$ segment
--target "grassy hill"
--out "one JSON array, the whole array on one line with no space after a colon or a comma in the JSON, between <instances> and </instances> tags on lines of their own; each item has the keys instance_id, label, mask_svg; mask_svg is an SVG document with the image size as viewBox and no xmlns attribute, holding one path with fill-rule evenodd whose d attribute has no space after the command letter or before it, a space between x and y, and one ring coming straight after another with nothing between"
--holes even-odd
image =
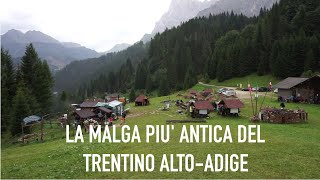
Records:
<instances>
[{"instance_id":1,"label":"grassy hill","mask_svg":"<svg viewBox=\"0 0 320 180\"><path fill-rule=\"evenodd\" d=\"M131 108L131 113L128 117L126 123L131 127L138 124L142 143L115 144L105 143L100 144L96 143L90 144L86 140L85 143L70 144L66 144L65 139L65 130L57 128L46 128L45 140L43 143L37 142L33 142L27 145L16 144L2 149L1 162L1 178L111 178L193 178L304 178L320 178L320 172L319 153L320 147L320 135L319 106L306 104L287 104L287 108L304 108L309 114L309 119L308 123L302 124L288 124L284 125L260 123L262 139L266 140L266 144L232 143L195 143L191 144L181 143L176 143L179 141L180 131L172 131L170 143L145 143L145 125L164 125L168 119L191 119L185 115L181 115L176 112L179 109L172 104L169 111L161 111L159 110L163 105L161 101L169 99L173 100L177 99L176 94L167 97L151 98L151 105L146 107L134 107L133 103L126 106ZM159 172L159 168L162 154L177 154L180 153L188 153L193 154L196 160L204 162L207 154L213 154L217 153L228 154L237 153L235 154L245 153L249 154L248 163L249 172L222 172L218 173L204 172L202 168L196 167L192 173L186 172L173 173ZM145 154L150 153L155 155L156 165L155 171L151 173L141 172L115 172L111 173L85 172L85 160L82 155L86 153L111 153L118 154L122 153ZM218 124L222 126L230 125L232 134L236 137L236 128L238 124L247 125L252 124L249 120L252 110L248 99L244 99L245 107L242 111L240 117L221 117L215 113L204 124L216 125ZM267 96L265 106L273 106L278 107L279 103ZM181 129L182 124L176 124L174 129ZM120 137L120 131L117 131L117 137ZM88 134L84 137L88 140ZM196 88L203 87L198 85ZM116 124L120 124L119 120Z\"/></svg>"},{"instance_id":2,"label":"grassy hill","mask_svg":"<svg viewBox=\"0 0 320 180\"><path fill-rule=\"evenodd\" d=\"M280 80L269 74L269 75L258 76L256 73L249 75L244 77L232 78L232 79L221 82L219 82L215 79L216 80L212 80L207 84L210 84L219 86L223 86L236 87L240 85L238 84L242 84L243 87L247 87L248 83L250 83L252 87L254 86L263 87L261 86L268 87L270 81L273 84L275 84L279 82Z\"/></svg>"}]
</instances>

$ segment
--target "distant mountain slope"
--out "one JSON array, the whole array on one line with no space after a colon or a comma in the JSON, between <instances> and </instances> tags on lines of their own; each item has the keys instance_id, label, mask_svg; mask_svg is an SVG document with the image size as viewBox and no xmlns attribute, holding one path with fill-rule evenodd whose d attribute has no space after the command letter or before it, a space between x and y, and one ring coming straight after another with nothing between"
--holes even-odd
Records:
<instances>
[{"instance_id":1,"label":"distant mountain slope","mask_svg":"<svg viewBox=\"0 0 320 180\"><path fill-rule=\"evenodd\" d=\"M192 0L172 0L172 1L167 12L162 16L158 22L156 22L155 27L151 34L145 34L141 40L145 43L149 41L154 37L157 32L162 33L166 28L169 29L175 26L179 25L183 22L185 22L195 17L208 16L211 14L219 14L225 12L230 12L232 11L237 14L243 14L249 17L259 14L260 8L264 8L270 9L275 2L279 2L281 0L210 0L206 1Z\"/></svg>"},{"instance_id":2,"label":"distant mountain slope","mask_svg":"<svg viewBox=\"0 0 320 180\"><path fill-rule=\"evenodd\" d=\"M123 43L121 44L117 44L112 48L104 53L105 54L114 52L118 52L126 49L131 46L131 44Z\"/></svg>"},{"instance_id":3,"label":"distant mountain slope","mask_svg":"<svg viewBox=\"0 0 320 180\"><path fill-rule=\"evenodd\" d=\"M121 65L125 63L127 59L131 59L133 66L139 63L143 58L147 57L148 46L140 42L129 47L125 50L120 52L114 53L109 53L98 58L93 58L81 61L75 61L69 64L65 67L57 72L54 77L55 77L55 90L60 91L65 90L69 92L77 92L80 86L84 84L89 82L97 76L101 74L107 74L110 72L114 72L118 71Z\"/></svg>"},{"instance_id":4,"label":"distant mountain slope","mask_svg":"<svg viewBox=\"0 0 320 180\"><path fill-rule=\"evenodd\" d=\"M150 41L152 37L152 35L147 33L145 34L144 35L141 39L140 41L143 41L141 42L146 43Z\"/></svg>"},{"instance_id":5,"label":"distant mountain slope","mask_svg":"<svg viewBox=\"0 0 320 180\"><path fill-rule=\"evenodd\" d=\"M199 12L197 16L208 16L211 14L216 15L214 14L219 14L225 12L229 12L233 11L236 14L241 14L241 13L249 17L251 17L259 14L261 8L263 8L270 9L274 3L279 2L279 0L220 0L208 8L207 8Z\"/></svg>"},{"instance_id":6,"label":"distant mountain slope","mask_svg":"<svg viewBox=\"0 0 320 180\"><path fill-rule=\"evenodd\" d=\"M163 32L167 27L169 29L175 26L180 25L181 22L184 22L194 17L198 14L198 12L213 5L217 0L204 1L202 2L198 0L172 0L172 1L168 10L160 19L156 24L154 29L152 32L153 35L159 32Z\"/></svg>"},{"instance_id":7,"label":"distant mountain slope","mask_svg":"<svg viewBox=\"0 0 320 180\"><path fill-rule=\"evenodd\" d=\"M1 36L1 46L5 49L9 51L10 55L14 58L18 59L24 55L26 45L32 42L34 46L40 57L47 60L50 66L55 68L53 69L60 69L64 67L71 62L75 60L79 60L84 59L98 57L99 53L93 50L87 48L75 43L65 42L62 43L55 39L39 31L29 31L25 33L13 29L9 31Z\"/></svg>"}]
</instances>

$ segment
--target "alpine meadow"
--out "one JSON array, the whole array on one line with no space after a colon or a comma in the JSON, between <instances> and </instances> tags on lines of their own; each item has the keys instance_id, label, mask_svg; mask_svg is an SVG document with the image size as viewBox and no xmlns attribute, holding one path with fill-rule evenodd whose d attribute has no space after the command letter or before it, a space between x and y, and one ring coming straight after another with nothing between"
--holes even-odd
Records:
<instances>
[{"instance_id":1,"label":"alpine meadow","mask_svg":"<svg viewBox=\"0 0 320 180\"><path fill-rule=\"evenodd\" d=\"M125 7L114 1L80 2L75 6L70 5L75 2L49 1L45 5L36 0L28 0L29 5L22 3L16 6L10 2L2 3L6 10L0 13L1 35L1 178L6 179L303 179L320 179L320 0L169 0L149 2L142 0L130 1L124 0ZM51 10L60 7L60 14L52 15ZM151 23L153 30L149 35L146 27Z\"/></svg>"}]
</instances>

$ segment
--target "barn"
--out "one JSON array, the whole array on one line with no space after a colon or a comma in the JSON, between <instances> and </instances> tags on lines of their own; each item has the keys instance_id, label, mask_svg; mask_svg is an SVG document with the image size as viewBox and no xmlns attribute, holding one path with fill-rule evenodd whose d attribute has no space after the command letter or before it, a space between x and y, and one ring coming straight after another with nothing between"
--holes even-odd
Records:
<instances>
[{"instance_id":1,"label":"barn","mask_svg":"<svg viewBox=\"0 0 320 180\"><path fill-rule=\"evenodd\" d=\"M320 104L320 96L319 98L320 90L320 75L318 75L313 77L309 78L289 77L280 82L273 87L277 89L277 91L279 99L288 101L289 102L306 102L311 103Z\"/></svg>"}]
</instances>

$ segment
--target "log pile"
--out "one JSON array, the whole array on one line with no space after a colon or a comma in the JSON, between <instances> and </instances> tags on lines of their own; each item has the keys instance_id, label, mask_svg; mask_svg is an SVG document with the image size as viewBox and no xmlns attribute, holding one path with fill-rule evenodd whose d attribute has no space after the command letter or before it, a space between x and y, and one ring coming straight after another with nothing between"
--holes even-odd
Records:
<instances>
[{"instance_id":1,"label":"log pile","mask_svg":"<svg viewBox=\"0 0 320 180\"><path fill-rule=\"evenodd\" d=\"M262 109L260 116L260 120L263 121L271 123L283 124L298 123L307 122L308 117L308 113L306 112L302 109L293 110L289 109L285 109L269 108L264 108L266 109Z\"/></svg>"}]
</instances>

